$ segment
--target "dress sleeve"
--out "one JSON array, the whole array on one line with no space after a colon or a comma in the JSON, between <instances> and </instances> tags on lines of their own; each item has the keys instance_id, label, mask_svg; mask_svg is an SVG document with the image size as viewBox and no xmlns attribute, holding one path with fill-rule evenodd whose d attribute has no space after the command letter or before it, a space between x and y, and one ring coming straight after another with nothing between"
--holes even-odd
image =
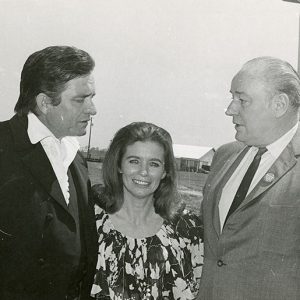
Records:
<instances>
[{"instance_id":1,"label":"dress sleeve","mask_svg":"<svg viewBox=\"0 0 300 300\"><path fill-rule=\"evenodd\" d=\"M184 211L178 220L177 227L177 231L179 235L183 237L187 241L188 245L188 250L190 253L190 262L192 266L193 273L193 277L198 286L202 274L203 258L203 227L200 217L184 209Z\"/></svg>"},{"instance_id":2,"label":"dress sleeve","mask_svg":"<svg viewBox=\"0 0 300 300\"><path fill-rule=\"evenodd\" d=\"M178 217L176 227L177 232L182 236L190 239L198 243L202 242L203 238L203 225L199 216L196 215L187 210L184 210L182 214Z\"/></svg>"}]
</instances>

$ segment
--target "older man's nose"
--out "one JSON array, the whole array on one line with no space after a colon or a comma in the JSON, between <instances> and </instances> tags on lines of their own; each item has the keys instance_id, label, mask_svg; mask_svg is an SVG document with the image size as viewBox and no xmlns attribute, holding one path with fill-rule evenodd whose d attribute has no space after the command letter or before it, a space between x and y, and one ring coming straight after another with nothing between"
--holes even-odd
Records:
<instances>
[{"instance_id":1,"label":"older man's nose","mask_svg":"<svg viewBox=\"0 0 300 300\"><path fill-rule=\"evenodd\" d=\"M225 111L225 113L227 116L231 116L237 114L238 112L238 108L236 103L235 100L232 100L231 102Z\"/></svg>"}]
</instances>

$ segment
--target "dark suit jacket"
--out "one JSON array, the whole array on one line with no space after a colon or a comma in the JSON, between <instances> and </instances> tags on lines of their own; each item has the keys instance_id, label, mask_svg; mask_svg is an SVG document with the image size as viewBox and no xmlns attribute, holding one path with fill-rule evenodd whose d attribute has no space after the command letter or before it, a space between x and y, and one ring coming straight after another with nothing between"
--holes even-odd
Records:
<instances>
[{"instance_id":1,"label":"dark suit jacket","mask_svg":"<svg viewBox=\"0 0 300 300\"><path fill-rule=\"evenodd\" d=\"M245 199L240 206L228 219L221 233L220 227L218 206L223 187L230 177L235 167L231 168L241 150L244 146L236 142L222 146L216 153L213 161L212 168L205 186L202 213L204 224L204 265L198 299L205 300L293 300L300 299L300 129L295 136L271 167L267 173Z\"/></svg>"},{"instance_id":2,"label":"dark suit jacket","mask_svg":"<svg viewBox=\"0 0 300 300\"><path fill-rule=\"evenodd\" d=\"M64 299L74 265L75 221L67 207L61 190L53 169L41 144L32 145L27 134L28 118L15 115L11 120L0 123L0 299L20 299L25 300L46 299L57 300ZM87 256L87 264L83 267L86 275L82 285L84 295L83 299L88 299L93 279L97 255L96 227L93 206L89 199L90 183L85 162L78 153L72 164L78 179L80 193L78 197L79 213L82 226L83 248Z\"/></svg>"}]
</instances>

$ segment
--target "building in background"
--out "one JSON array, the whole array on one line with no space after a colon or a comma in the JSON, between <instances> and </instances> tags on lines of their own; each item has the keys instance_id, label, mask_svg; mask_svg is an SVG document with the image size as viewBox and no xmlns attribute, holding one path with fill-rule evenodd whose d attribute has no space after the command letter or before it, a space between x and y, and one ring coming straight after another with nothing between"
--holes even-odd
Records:
<instances>
[{"instance_id":1,"label":"building in background","mask_svg":"<svg viewBox=\"0 0 300 300\"><path fill-rule=\"evenodd\" d=\"M211 147L207 147L187 145L173 144L174 155L176 160L177 170L186 172L207 173L210 169L211 164L215 149ZM81 152L87 161L96 162L102 162L108 149L101 149L93 147L88 150L87 147L82 147Z\"/></svg>"},{"instance_id":2,"label":"building in background","mask_svg":"<svg viewBox=\"0 0 300 300\"><path fill-rule=\"evenodd\" d=\"M97 162L102 163L104 159L107 149L99 149L98 147L94 147L88 148L88 146L86 146L80 148L80 151L85 159L87 160L85 161Z\"/></svg>"},{"instance_id":3,"label":"building in background","mask_svg":"<svg viewBox=\"0 0 300 300\"><path fill-rule=\"evenodd\" d=\"M177 170L181 171L192 172L203 173L207 173L210 169L211 164L213 156L215 152L215 149L211 147L207 147L188 145L173 144L174 155L176 159Z\"/></svg>"}]
</instances>

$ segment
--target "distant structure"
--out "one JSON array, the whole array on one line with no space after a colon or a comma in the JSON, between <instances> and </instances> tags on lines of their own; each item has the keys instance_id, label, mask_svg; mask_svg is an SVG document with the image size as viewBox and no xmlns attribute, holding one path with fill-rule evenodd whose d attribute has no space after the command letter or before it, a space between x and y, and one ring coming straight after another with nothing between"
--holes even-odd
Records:
<instances>
[{"instance_id":1,"label":"distant structure","mask_svg":"<svg viewBox=\"0 0 300 300\"><path fill-rule=\"evenodd\" d=\"M214 147L204 147L200 146L188 145L173 144L173 148L175 159L176 157L177 170L181 171L192 172L203 173L207 173L210 169L211 164L215 151Z\"/></svg>"},{"instance_id":2,"label":"distant structure","mask_svg":"<svg viewBox=\"0 0 300 300\"><path fill-rule=\"evenodd\" d=\"M177 170L179 171L201 173L208 173L211 164L215 149L211 147L207 147L188 145L173 144L173 148L174 154L176 160ZM87 161L96 162L102 162L108 149L101 149L93 147L89 149L86 147L81 148L81 152Z\"/></svg>"},{"instance_id":3,"label":"distant structure","mask_svg":"<svg viewBox=\"0 0 300 300\"><path fill-rule=\"evenodd\" d=\"M85 159L87 160L85 161L96 162L103 162L107 149L99 149L98 147L94 147L88 148L87 146L80 148L80 151Z\"/></svg>"}]
</instances>

